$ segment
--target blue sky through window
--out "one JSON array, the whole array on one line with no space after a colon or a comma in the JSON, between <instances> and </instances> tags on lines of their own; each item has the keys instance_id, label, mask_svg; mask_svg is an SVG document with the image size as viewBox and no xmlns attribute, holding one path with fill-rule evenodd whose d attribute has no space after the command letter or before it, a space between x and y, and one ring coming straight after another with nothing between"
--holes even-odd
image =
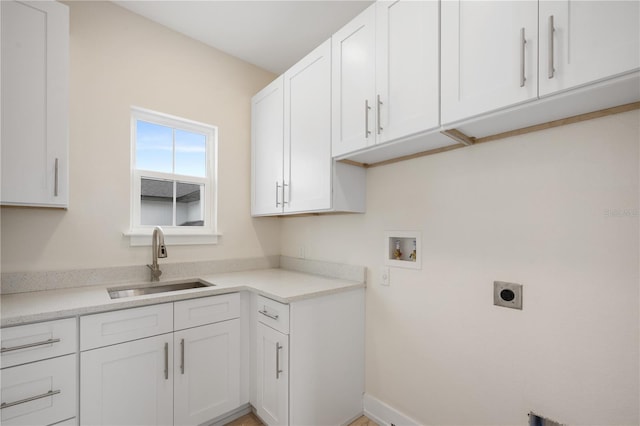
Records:
<instances>
[{"instance_id":1,"label":"blue sky through window","mask_svg":"<svg viewBox=\"0 0 640 426\"><path fill-rule=\"evenodd\" d=\"M174 167L174 132L172 128L148 122L137 120L136 125L136 169L203 177L206 177L206 135L175 129L175 171Z\"/></svg>"},{"instance_id":2,"label":"blue sky through window","mask_svg":"<svg viewBox=\"0 0 640 426\"><path fill-rule=\"evenodd\" d=\"M188 132L181 130L175 130L175 173L180 174L193 176L206 177L206 138L204 135Z\"/></svg>"}]
</instances>

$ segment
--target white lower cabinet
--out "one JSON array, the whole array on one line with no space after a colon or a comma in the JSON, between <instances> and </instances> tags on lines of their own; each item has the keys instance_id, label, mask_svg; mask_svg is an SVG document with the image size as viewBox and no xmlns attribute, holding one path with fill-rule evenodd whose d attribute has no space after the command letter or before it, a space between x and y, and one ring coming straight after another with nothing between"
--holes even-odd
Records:
<instances>
[{"instance_id":1,"label":"white lower cabinet","mask_svg":"<svg viewBox=\"0 0 640 426\"><path fill-rule=\"evenodd\" d=\"M77 369L76 362L77 358L75 354L60 357L4 369L2 373L2 397L1 424L7 426L50 425L76 416L76 373Z\"/></svg>"},{"instance_id":2,"label":"white lower cabinet","mask_svg":"<svg viewBox=\"0 0 640 426\"><path fill-rule=\"evenodd\" d=\"M307 299L284 304L258 295L255 300L254 311L256 316L255 363L256 378L252 401L260 418L268 425L321 425L326 426L347 424L362 414L362 400L364 389L364 289L349 291Z\"/></svg>"},{"instance_id":3,"label":"white lower cabinet","mask_svg":"<svg viewBox=\"0 0 640 426\"><path fill-rule=\"evenodd\" d=\"M235 409L240 405L240 346L239 293L225 295L194 299L173 303L104 313L81 317L81 336L101 336L99 340L87 338L96 344L103 340L102 347L81 351L80 374L80 423L84 425L197 425L210 421Z\"/></svg>"},{"instance_id":4,"label":"white lower cabinet","mask_svg":"<svg viewBox=\"0 0 640 426\"><path fill-rule=\"evenodd\" d=\"M289 417L289 365L288 361L289 345L289 336L262 323L257 323L257 366L256 370L257 378L257 389L256 410L261 419L269 425L288 425Z\"/></svg>"},{"instance_id":5,"label":"white lower cabinet","mask_svg":"<svg viewBox=\"0 0 640 426\"><path fill-rule=\"evenodd\" d=\"M174 425L197 425L213 419L240 406L240 319L233 320L192 328L174 333Z\"/></svg>"},{"instance_id":6,"label":"white lower cabinet","mask_svg":"<svg viewBox=\"0 0 640 426\"><path fill-rule=\"evenodd\" d=\"M33 425L51 425L63 422L68 425L77 425L76 413L77 408L77 320L72 318L4 328L0 334L2 346L0 379L1 387L1 415L0 424L8 426Z\"/></svg>"},{"instance_id":7,"label":"white lower cabinet","mask_svg":"<svg viewBox=\"0 0 640 426\"><path fill-rule=\"evenodd\" d=\"M126 425L173 425L173 371L170 367L173 355L173 338L171 333L83 352L81 356L81 402L80 417L82 425L103 425L107 426Z\"/></svg>"}]
</instances>

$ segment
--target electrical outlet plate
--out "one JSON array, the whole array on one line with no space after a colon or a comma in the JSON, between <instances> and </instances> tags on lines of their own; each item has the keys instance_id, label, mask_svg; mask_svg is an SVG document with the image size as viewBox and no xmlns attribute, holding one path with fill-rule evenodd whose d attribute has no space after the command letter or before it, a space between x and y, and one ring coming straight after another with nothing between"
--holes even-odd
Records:
<instances>
[{"instance_id":1,"label":"electrical outlet plate","mask_svg":"<svg viewBox=\"0 0 640 426\"><path fill-rule=\"evenodd\" d=\"M390 284L390 268L386 266L381 266L380 269L379 280L380 278L380 285L387 286L391 285Z\"/></svg>"},{"instance_id":2,"label":"electrical outlet plate","mask_svg":"<svg viewBox=\"0 0 640 426\"><path fill-rule=\"evenodd\" d=\"M523 292L523 287L521 284L498 281L494 281L494 305L502 307L522 310Z\"/></svg>"}]
</instances>

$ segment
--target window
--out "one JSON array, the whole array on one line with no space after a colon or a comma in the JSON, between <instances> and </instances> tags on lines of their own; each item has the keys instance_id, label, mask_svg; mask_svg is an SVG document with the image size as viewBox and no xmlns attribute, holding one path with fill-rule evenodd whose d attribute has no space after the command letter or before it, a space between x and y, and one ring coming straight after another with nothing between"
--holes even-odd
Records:
<instances>
[{"instance_id":1,"label":"window","mask_svg":"<svg viewBox=\"0 0 640 426\"><path fill-rule=\"evenodd\" d=\"M216 201L217 127L137 108L132 108L131 117L131 164L132 172L131 229L129 233L132 245L149 245L153 227L162 225L168 244L216 243Z\"/></svg>"}]
</instances>

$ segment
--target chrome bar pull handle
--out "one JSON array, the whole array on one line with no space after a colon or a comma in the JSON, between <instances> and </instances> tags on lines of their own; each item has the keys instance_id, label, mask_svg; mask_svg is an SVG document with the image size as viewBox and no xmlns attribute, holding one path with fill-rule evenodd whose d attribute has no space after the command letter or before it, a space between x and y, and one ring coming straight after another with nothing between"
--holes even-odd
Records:
<instances>
[{"instance_id":1,"label":"chrome bar pull handle","mask_svg":"<svg viewBox=\"0 0 640 426\"><path fill-rule=\"evenodd\" d=\"M54 170L54 196L58 197L59 189L59 159L55 157Z\"/></svg>"},{"instance_id":2,"label":"chrome bar pull handle","mask_svg":"<svg viewBox=\"0 0 640 426\"><path fill-rule=\"evenodd\" d=\"M61 390L52 390L42 394L38 395L11 402L8 403L4 402L0 404L0 409L5 409L17 405L25 403L44 398L59 394L61 393Z\"/></svg>"},{"instance_id":3,"label":"chrome bar pull handle","mask_svg":"<svg viewBox=\"0 0 640 426\"><path fill-rule=\"evenodd\" d=\"M520 33L521 48L520 57L520 87L524 87L526 79L525 74L525 49L526 43L525 32L525 28L521 28Z\"/></svg>"},{"instance_id":4,"label":"chrome bar pull handle","mask_svg":"<svg viewBox=\"0 0 640 426\"><path fill-rule=\"evenodd\" d=\"M554 71L555 73L554 64L554 35L555 31L554 24L554 16L550 15L548 24L549 28L548 41L548 78L550 79L554 78Z\"/></svg>"},{"instance_id":5,"label":"chrome bar pull handle","mask_svg":"<svg viewBox=\"0 0 640 426\"><path fill-rule=\"evenodd\" d=\"M369 105L367 98L365 101L365 138L367 139L371 133L369 130L369 112L371 108Z\"/></svg>"},{"instance_id":6,"label":"chrome bar pull handle","mask_svg":"<svg viewBox=\"0 0 640 426\"><path fill-rule=\"evenodd\" d=\"M184 375L185 367L185 350L184 339L181 339L181 365L180 363L181 374Z\"/></svg>"},{"instance_id":7,"label":"chrome bar pull handle","mask_svg":"<svg viewBox=\"0 0 640 426\"><path fill-rule=\"evenodd\" d=\"M279 375L284 371L280 369L280 350L284 347L278 343L280 342L276 342L276 379L279 379Z\"/></svg>"},{"instance_id":8,"label":"chrome bar pull handle","mask_svg":"<svg viewBox=\"0 0 640 426\"><path fill-rule=\"evenodd\" d=\"M377 96L377 134L380 135L383 129L381 125L381 105L382 107L383 103L381 100L379 93Z\"/></svg>"},{"instance_id":9,"label":"chrome bar pull handle","mask_svg":"<svg viewBox=\"0 0 640 426\"><path fill-rule=\"evenodd\" d=\"M272 314L267 311L266 308L263 310L259 310L258 312L263 315L274 320L277 320L279 317L280 316L276 314Z\"/></svg>"},{"instance_id":10,"label":"chrome bar pull handle","mask_svg":"<svg viewBox=\"0 0 640 426\"><path fill-rule=\"evenodd\" d=\"M280 184L279 186L278 181L275 182L276 201L276 207L278 207L280 206L279 197L279 192Z\"/></svg>"},{"instance_id":11,"label":"chrome bar pull handle","mask_svg":"<svg viewBox=\"0 0 640 426\"><path fill-rule=\"evenodd\" d=\"M164 349L164 355L165 365L164 372L165 380L168 380L169 369L168 362L169 364L168 355L168 343L165 342Z\"/></svg>"},{"instance_id":12,"label":"chrome bar pull handle","mask_svg":"<svg viewBox=\"0 0 640 426\"><path fill-rule=\"evenodd\" d=\"M290 189L289 192L289 201L286 201L287 197L285 197L285 187L289 187L289 184L286 184L283 180L282 191L282 202L283 206L289 204L290 198Z\"/></svg>"},{"instance_id":13,"label":"chrome bar pull handle","mask_svg":"<svg viewBox=\"0 0 640 426\"><path fill-rule=\"evenodd\" d=\"M38 342L21 345L12 347L3 347L0 349L0 353L10 352L13 351L30 348L34 347L47 345L60 342L60 338L52 338L45 341Z\"/></svg>"}]
</instances>

